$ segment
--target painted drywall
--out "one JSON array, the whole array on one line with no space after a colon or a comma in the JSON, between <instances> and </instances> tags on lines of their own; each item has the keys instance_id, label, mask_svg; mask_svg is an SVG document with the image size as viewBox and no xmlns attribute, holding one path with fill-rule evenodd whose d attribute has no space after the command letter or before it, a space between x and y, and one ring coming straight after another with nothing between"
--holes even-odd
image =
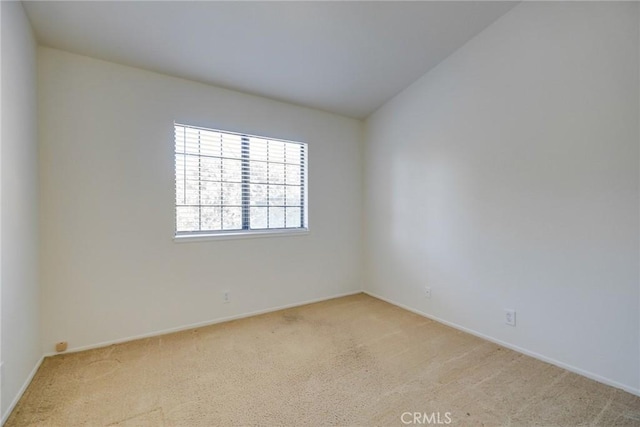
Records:
<instances>
[{"instance_id":1,"label":"painted drywall","mask_svg":"<svg viewBox=\"0 0 640 427\"><path fill-rule=\"evenodd\" d=\"M346 293L361 290L361 221L362 191L361 152L362 125L360 121L47 48L38 49L41 195L43 330L44 352L52 352L55 341L68 341L71 349ZM306 142L309 148L309 234L296 236L174 243L174 191L173 120L182 123ZM223 291L230 291L230 303L223 303Z\"/></svg>"},{"instance_id":2,"label":"painted drywall","mask_svg":"<svg viewBox=\"0 0 640 427\"><path fill-rule=\"evenodd\" d=\"M372 115L365 124L365 285L368 292L561 364L604 381L639 392L639 254L638 5L634 3L526 2L517 6ZM517 327L505 325L503 309L516 309ZM431 287L431 299L424 297L424 286Z\"/></svg>"},{"instance_id":3,"label":"painted drywall","mask_svg":"<svg viewBox=\"0 0 640 427\"><path fill-rule=\"evenodd\" d=\"M40 317L38 271L38 192L37 150L36 43L21 3L17 2L0 2L1 14L1 103L2 119L0 165L1 191L1 253L0 262L1 298L1 356L3 363L1 385L1 412L4 417L22 390L42 355L40 332Z\"/></svg>"}]
</instances>

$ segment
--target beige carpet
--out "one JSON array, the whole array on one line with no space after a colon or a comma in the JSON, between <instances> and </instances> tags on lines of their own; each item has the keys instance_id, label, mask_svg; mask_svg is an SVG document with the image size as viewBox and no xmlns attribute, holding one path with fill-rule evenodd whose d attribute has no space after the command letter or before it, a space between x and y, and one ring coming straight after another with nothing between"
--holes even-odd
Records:
<instances>
[{"instance_id":1,"label":"beige carpet","mask_svg":"<svg viewBox=\"0 0 640 427\"><path fill-rule=\"evenodd\" d=\"M418 422L452 421L450 425L561 425L640 425L640 398L598 383L426 319L362 294L212 326L78 353L46 359L6 426L191 426L282 425L289 426L360 425L400 426L415 420L413 413L418 413Z\"/></svg>"}]
</instances>

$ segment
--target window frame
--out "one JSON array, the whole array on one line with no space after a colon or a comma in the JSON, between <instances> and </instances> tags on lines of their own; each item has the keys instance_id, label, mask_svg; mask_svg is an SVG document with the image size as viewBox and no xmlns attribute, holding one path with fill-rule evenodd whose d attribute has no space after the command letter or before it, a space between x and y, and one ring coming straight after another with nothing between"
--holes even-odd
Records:
<instances>
[{"instance_id":1,"label":"window frame","mask_svg":"<svg viewBox=\"0 0 640 427\"><path fill-rule=\"evenodd\" d=\"M216 240L242 239L249 238L297 236L309 234L309 193L308 189L309 161L309 145L304 142L231 131L186 124L176 121L173 125L173 138L172 142L173 152L173 218L174 222L173 241L183 243ZM245 149L244 142L252 138L298 144L304 146L304 162L301 166L302 171L301 178L302 203L301 210L304 220L303 226L291 228L244 229L245 225L248 225L250 218L248 212L251 205L243 199L242 204L242 219L243 229L227 230L204 230L178 233L177 197L178 183L175 178L176 172L176 141L175 130L176 126L181 126L239 136L243 142L243 150ZM243 182L242 193L248 192L250 182Z\"/></svg>"}]
</instances>

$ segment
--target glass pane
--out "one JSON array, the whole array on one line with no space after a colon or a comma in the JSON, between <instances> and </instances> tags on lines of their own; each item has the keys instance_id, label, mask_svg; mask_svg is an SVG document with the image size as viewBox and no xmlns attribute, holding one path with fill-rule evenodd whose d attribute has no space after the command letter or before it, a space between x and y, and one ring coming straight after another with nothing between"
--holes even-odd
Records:
<instances>
[{"instance_id":1,"label":"glass pane","mask_svg":"<svg viewBox=\"0 0 640 427\"><path fill-rule=\"evenodd\" d=\"M222 205L233 205L240 206L242 203L242 184L238 184L222 183L222 190L223 194L222 199Z\"/></svg>"},{"instance_id":2,"label":"glass pane","mask_svg":"<svg viewBox=\"0 0 640 427\"><path fill-rule=\"evenodd\" d=\"M221 183L217 182L201 181L201 196L200 205L221 205Z\"/></svg>"},{"instance_id":3,"label":"glass pane","mask_svg":"<svg viewBox=\"0 0 640 427\"><path fill-rule=\"evenodd\" d=\"M177 181L176 184L176 205L183 205L185 200L184 199L184 182L182 181Z\"/></svg>"},{"instance_id":4,"label":"glass pane","mask_svg":"<svg viewBox=\"0 0 640 427\"><path fill-rule=\"evenodd\" d=\"M285 164L271 163L269 165L269 183L280 184L284 184L285 180L284 181Z\"/></svg>"},{"instance_id":5,"label":"glass pane","mask_svg":"<svg viewBox=\"0 0 640 427\"><path fill-rule=\"evenodd\" d=\"M258 138L251 137L250 140L250 151L249 149L250 156L250 160L256 160L267 161L267 140Z\"/></svg>"},{"instance_id":6,"label":"glass pane","mask_svg":"<svg viewBox=\"0 0 640 427\"><path fill-rule=\"evenodd\" d=\"M300 187L291 186L287 186L286 189L286 205L289 206L301 206L301 202L300 198L301 194L301 190Z\"/></svg>"},{"instance_id":7,"label":"glass pane","mask_svg":"<svg viewBox=\"0 0 640 427\"><path fill-rule=\"evenodd\" d=\"M222 159L222 164L223 168L222 175L222 180L224 181L241 182L242 171L241 164L241 160L226 159Z\"/></svg>"},{"instance_id":8,"label":"glass pane","mask_svg":"<svg viewBox=\"0 0 640 427\"><path fill-rule=\"evenodd\" d=\"M201 207L201 229L203 230L216 231L221 230L221 208L217 207Z\"/></svg>"},{"instance_id":9,"label":"glass pane","mask_svg":"<svg viewBox=\"0 0 640 427\"><path fill-rule=\"evenodd\" d=\"M301 208L286 208L286 228L300 228L301 220L300 216Z\"/></svg>"},{"instance_id":10,"label":"glass pane","mask_svg":"<svg viewBox=\"0 0 640 427\"><path fill-rule=\"evenodd\" d=\"M285 159L287 163L300 164L300 144L286 143L285 148Z\"/></svg>"},{"instance_id":11,"label":"glass pane","mask_svg":"<svg viewBox=\"0 0 640 427\"><path fill-rule=\"evenodd\" d=\"M224 230L242 229L242 208L230 207L222 207L222 225Z\"/></svg>"},{"instance_id":12,"label":"glass pane","mask_svg":"<svg viewBox=\"0 0 640 427\"><path fill-rule=\"evenodd\" d=\"M200 169L199 158L198 156L187 155L185 158L185 173L186 179L195 180L199 180Z\"/></svg>"},{"instance_id":13,"label":"glass pane","mask_svg":"<svg viewBox=\"0 0 640 427\"><path fill-rule=\"evenodd\" d=\"M253 206L250 210L250 229L263 229L267 228L267 212L268 208L264 207L265 208L259 207L257 208Z\"/></svg>"},{"instance_id":14,"label":"glass pane","mask_svg":"<svg viewBox=\"0 0 640 427\"><path fill-rule=\"evenodd\" d=\"M196 207L176 207L176 229L178 232L183 231L197 231L199 228L199 209Z\"/></svg>"},{"instance_id":15,"label":"glass pane","mask_svg":"<svg viewBox=\"0 0 640 427\"><path fill-rule=\"evenodd\" d=\"M199 130L187 127L184 132L185 138L185 152L193 154L199 154L200 150L199 135Z\"/></svg>"},{"instance_id":16,"label":"glass pane","mask_svg":"<svg viewBox=\"0 0 640 427\"><path fill-rule=\"evenodd\" d=\"M184 155L176 154L175 157L175 170L176 178L180 178L181 180L184 176L185 166L185 157Z\"/></svg>"},{"instance_id":17,"label":"glass pane","mask_svg":"<svg viewBox=\"0 0 640 427\"><path fill-rule=\"evenodd\" d=\"M281 185L269 185L269 206L284 206L285 202L284 198L285 196L285 186Z\"/></svg>"},{"instance_id":18,"label":"glass pane","mask_svg":"<svg viewBox=\"0 0 640 427\"><path fill-rule=\"evenodd\" d=\"M175 152L178 153L184 153L184 127L182 126L174 126L175 140Z\"/></svg>"},{"instance_id":19,"label":"glass pane","mask_svg":"<svg viewBox=\"0 0 640 427\"><path fill-rule=\"evenodd\" d=\"M284 162L285 158L284 149L285 143L280 141L269 141L268 147L269 161L272 162Z\"/></svg>"},{"instance_id":20,"label":"glass pane","mask_svg":"<svg viewBox=\"0 0 640 427\"><path fill-rule=\"evenodd\" d=\"M284 224L285 210L284 208L277 207L269 208L269 228L284 228Z\"/></svg>"},{"instance_id":21,"label":"glass pane","mask_svg":"<svg viewBox=\"0 0 640 427\"><path fill-rule=\"evenodd\" d=\"M184 201L184 155L176 155L175 164L175 171L176 193L176 204L182 204Z\"/></svg>"},{"instance_id":22,"label":"glass pane","mask_svg":"<svg viewBox=\"0 0 640 427\"><path fill-rule=\"evenodd\" d=\"M208 131L202 130L200 136L200 154L206 156L221 156L221 133L212 131Z\"/></svg>"},{"instance_id":23,"label":"glass pane","mask_svg":"<svg viewBox=\"0 0 640 427\"><path fill-rule=\"evenodd\" d=\"M300 175L300 166L298 165L286 165L286 183L292 185L299 185L301 184Z\"/></svg>"},{"instance_id":24,"label":"glass pane","mask_svg":"<svg viewBox=\"0 0 640 427\"><path fill-rule=\"evenodd\" d=\"M268 203L267 194L268 186L259 184L250 184L250 205L259 205L266 206Z\"/></svg>"},{"instance_id":25,"label":"glass pane","mask_svg":"<svg viewBox=\"0 0 640 427\"><path fill-rule=\"evenodd\" d=\"M259 162L250 162L250 182L255 183L267 183L268 180L267 175L267 163Z\"/></svg>"},{"instance_id":26,"label":"glass pane","mask_svg":"<svg viewBox=\"0 0 640 427\"><path fill-rule=\"evenodd\" d=\"M222 147L222 156L228 158L233 158L237 159L241 158L241 137L237 135L233 135L225 134L224 137Z\"/></svg>"},{"instance_id":27,"label":"glass pane","mask_svg":"<svg viewBox=\"0 0 640 427\"><path fill-rule=\"evenodd\" d=\"M219 158L201 157L200 160L200 164L201 178L204 180L208 180L221 181L221 161Z\"/></svg>"},{"instance_id":28,"label":"glass pane","mask_svg":"<svg viewBox=\"0 0 640 427\"><path fill-rule=\"evenodd\" d=\"M195 181L191 180L187 180L186 183L184 204L189 205L198 205L200 202L200 196L199 183L196 179Z\"/></svg>"}]
</instances>

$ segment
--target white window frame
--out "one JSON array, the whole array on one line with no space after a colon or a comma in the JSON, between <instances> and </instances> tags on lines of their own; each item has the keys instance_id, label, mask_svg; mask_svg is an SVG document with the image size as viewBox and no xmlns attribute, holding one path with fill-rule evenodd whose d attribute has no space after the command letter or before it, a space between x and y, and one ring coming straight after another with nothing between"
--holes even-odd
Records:
<instances>
[{"instance_id":1,"label":"white window frame","mask_svg":"<svg viewBox=\"0 0 640 427\"><path fill-rule=\"evenodd\" d=\"M302 201L303 205L301 208L304 220L302 227L288 228L246 229L222 230L214 230L186 232L178 232L178 225L177 221L178 217L177 211L178 205L176 200L178 189L177 181L175 178L176 166L175 162L178 154L175 149L176 138L174 133L173 144L174 171L173 202L174 233L173 238L175 242L182 243L219 240L272 237L297 236L309 234L309 200L308 181L309 159L309 148L307 143L263 136L204 127L175 122L173 128L175 132L175 126L181 126L232 135L238 136L242 138L256 138L264 140L298 144L304 146L304 164L302 168L302 185L303 197ZM246 202L246 207L250 207L250 202ZM243 211L245 208L245 202L243 199Z\"/></svg>"}]
</instances>

